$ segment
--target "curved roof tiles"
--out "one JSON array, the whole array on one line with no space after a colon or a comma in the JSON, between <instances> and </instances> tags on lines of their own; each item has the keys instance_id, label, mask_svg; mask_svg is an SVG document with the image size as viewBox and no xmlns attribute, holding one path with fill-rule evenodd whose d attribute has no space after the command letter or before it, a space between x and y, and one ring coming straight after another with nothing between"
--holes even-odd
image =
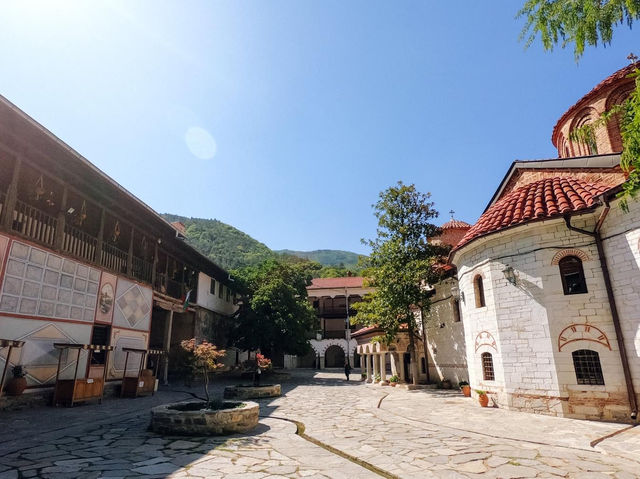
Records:
<instances>
[{"instance_id":1,"label":"curved roof tiles","mask_svg":"<svg viewBox=\"0 0 640 479\"><path fill-rule=\"evenodd\" d=\"M456 251L466 244L479 237L511 227L537 220L547 219L589 208L596 204L596 197L615 186L564 177L554 177L536 181L523 186L507 194L488 208L475 224L465 235L455 248Z\"/></svg>"}]
</instances>

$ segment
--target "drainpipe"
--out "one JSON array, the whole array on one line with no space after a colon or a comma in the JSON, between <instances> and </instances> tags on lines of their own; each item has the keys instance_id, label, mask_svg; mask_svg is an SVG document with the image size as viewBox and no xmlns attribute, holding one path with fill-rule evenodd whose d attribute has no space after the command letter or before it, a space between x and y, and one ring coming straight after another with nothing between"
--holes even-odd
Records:
<instances>
[{"instance_id":1,"label":"drainpipe","mask_svg":"<svg viewBox=\"0 0 640 479\"><path fill-rule=\"evenodd\" d=\"M613 322L616 334L620 357L622 365L631 412L631 420L637 420L638 408L625 345L617 307L602 241L600 233L600 229L604 221L610 210L610 204L605 199L604 204L604 208L597 222L593 232L578 228L571 225L571 218L568 214L564 218L566 226L569 230L593 237L595 241L602 271Z\"/></svg>"}]
</instances>

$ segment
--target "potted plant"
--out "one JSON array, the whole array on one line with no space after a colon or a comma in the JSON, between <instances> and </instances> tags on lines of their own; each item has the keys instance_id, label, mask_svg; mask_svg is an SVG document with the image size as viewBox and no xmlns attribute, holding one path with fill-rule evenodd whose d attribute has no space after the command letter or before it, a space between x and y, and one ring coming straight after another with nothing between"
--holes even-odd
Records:
<instances>
[{"instance_id":1,"label":"potted plant","mask_svg":"<svg viewBox=\"0 0 640 479\"><path fill-rule=\"evenodd\" d=\"M367 376L366 372L361 372L361 379L362 381L366 380L366 376Z\"/></svg>"},{"instance_id":2,"label":"potted plant","mask_svg":"<svg viewBox=\"0 0 640 479\"><path fill-rule=\"evenodd\" d=\"M399 379L397 375L393 375L389 378L389 382L392 387L395 387L399 381Z\"/></svg>"},{"instance_id":3,"label":"potted plant","mask_svg":"<svg viewBox=\"0 0 640 479\"><path fill-rule=\"evenodd\" d=\"M462 392L465 397L470 397L471 395L471 389L469 383L466 381L459 381L459 386Z\"/></svg>"},{"instance_id":4,"label":"potted plant","mask_svg":"<svg viewBox=\"0 0 640 479\"><path fill-rule=\"evenodd\" d=\"M477 390L475 391L478 395L478 400L481 407L487 407L489 402L489 398L486 391L481 390Z\"/></svg>"},{"instance_id":5,"label":"potted plant","mask_svg":"<svg viewBox=\"0 0 640 479\"><path fill-rule=\"evenodd\" d=\"M6 393L11 396L17 396L21 395L27 386L26 376L25 378L26 373L22 365L17 365L12 368L13 377L7 384L6 389Z\"/></svg>"},{"instance_id":6,"label":"potted plant","mask_svg":"<svg viewBox=\"0 0 640 479\"><path fill-rule=\"evenodd\" d=\"M381 381L381 377L380 374L376 374L374 377L374 381L375 383L379 383Z\"/></svg>"}]
</instances>

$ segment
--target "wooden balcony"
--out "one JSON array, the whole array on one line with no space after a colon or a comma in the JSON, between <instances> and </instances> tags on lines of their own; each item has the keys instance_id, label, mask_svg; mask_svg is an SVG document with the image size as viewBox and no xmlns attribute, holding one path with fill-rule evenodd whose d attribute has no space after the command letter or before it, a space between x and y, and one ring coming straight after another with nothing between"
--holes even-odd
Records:
<instances>
[{"instance_id":1,"label":"wooden balcony","mask_svg":"<svg viewBox=\"0 0 640 479\"><path fill-rule=\"evenodd\" d=\"M17 199L13 215L12 229L22 235L37 242L50 246L54 246L57 224L57 220L53 217L36 208L29 205Z\"/></svg>"},{"instance_id":2,"label":"wooden balcony","mask_svg":"<svg viewBox=\"0 0 640 479\"><path fill-rule=\"evenodd\" d=\"M98 239L72 226L65 223L63 239L62 250L72 255L90 262L95 262Z\"/></svg>"},{"instance_id":3,"label":"wooden balcony","mask_svg":"<svg viewBox=\"0 0 640 479\"><path fill-rule=\"evenodd\" d=\"M128 253L121 250L114 246L104 242L102 246L102 251L100 264L108 269L121 274L126 274L127 270Z\"/></svg>"},{"instance_id":4,"label":"wooden balcony","mask_svg":"<svg viewBox=\"0 0 640 479\"><path fill-rule=\"evenodd\" d=\"M139 257L133 256L132 259L132 276L144 282L148 283L152 283L152 278L153 264Z\"/></svg>"}]
</instances>

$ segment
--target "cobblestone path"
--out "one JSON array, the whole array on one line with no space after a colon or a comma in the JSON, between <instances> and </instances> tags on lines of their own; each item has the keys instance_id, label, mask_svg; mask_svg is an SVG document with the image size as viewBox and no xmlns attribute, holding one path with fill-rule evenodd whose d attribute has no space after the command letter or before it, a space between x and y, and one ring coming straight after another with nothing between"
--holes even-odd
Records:
<instances>
[{"instance_id":1,"label":"cobblestone path","mask_svg":"<svg viewBox=\"0 0 640 479\"><path fill-rule=\"evenodd\" d=\"M286 395L278 399L261 401L261 422L251 435L221 438L163 437L147 431L150 408L154 405L191 397L183 392L163 391L151 398L105 400L102 405L88 405L70 409L50 408L0 413L0 479L30 477L55 478L114 478L118 477L259 479L292 478L368 478L391 477L414 478L472 478L561 477L586 479L607 478L640 478L640 457L636 457L631 440L622 451L590 448L589 440L620 429L620 425L564 420L499 410L483 410L452 393L430 394L344 382L339 374L323 373L312 379L310 372L296 373L293 382L282 385ZM310 438L334 449L329 450L296 435L296 425L288 420L302 421Z\"/></svg>"}]
</instances>

